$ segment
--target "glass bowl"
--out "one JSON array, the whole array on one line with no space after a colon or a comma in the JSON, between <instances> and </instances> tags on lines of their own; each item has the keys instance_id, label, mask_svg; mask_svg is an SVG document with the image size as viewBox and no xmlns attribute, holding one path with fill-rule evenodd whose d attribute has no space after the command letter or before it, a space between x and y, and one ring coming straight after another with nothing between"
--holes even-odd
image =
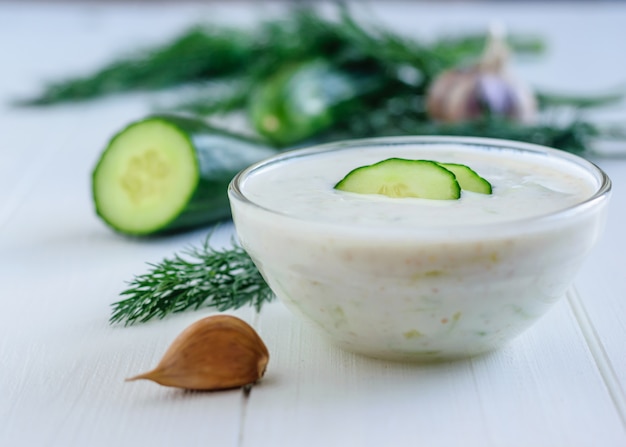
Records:
<instances>
[{"instance_id":1,"label":"glass bowl","mask_svg":"<svg viewBox=\"0 0 626 447\"><path fill-rule=\"evenodd\" d=\"M512 141L458 137L390 137L340 142L282 153L245 169L234 178L228 190L237 237L279 299L296 315L311 324L343 349L373 357L413 361L437 361L471 356L497 348L530 327L569 289L580 266L602 232L611 186L610 179L601 169L583 158L555 149ZM460 201L437 201L422 199L399 199L334 191L333 186L352 168L399 155L404 158L466 161L495 186L491 197L464 192ZM515 195L530 184L533 189L524 200ZM398 217L408 208L420 218ZM550 177L567 179L565 183L554 186ZM579 187L585 192L575 196L572 191ZM510 179L508 171L521 171ZM535 180L541 171L547 179Z\"/></svg>"}]
</instances>

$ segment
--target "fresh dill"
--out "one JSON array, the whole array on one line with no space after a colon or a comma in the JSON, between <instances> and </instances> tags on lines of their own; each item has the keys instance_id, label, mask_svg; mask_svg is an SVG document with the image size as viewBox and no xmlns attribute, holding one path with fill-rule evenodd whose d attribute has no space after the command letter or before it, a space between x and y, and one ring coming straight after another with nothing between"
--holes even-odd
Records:
<instances>
[{"instance_id":1,"label":"fresh dill","mask_svg":"<svg viewBox=\"0 0 626 447\"><path fill-rule=\"evenodd\" d=\"M232 248L215 249L210 245L209 236L200 247L191 247L156 264L148 264L152 267L148 272L135 277L121 294L123 299L114 303L110 323L121 323L129 325L157 318L161 319L171 314L206 307L212 307L219 311L231 310L246 306L253 306L258 312L263 304L272 300L274 295L249 256L240 245L234 244Z\"/></svg>"},{"instance_id":2,"label":"fresh dill","mask_svg":"<svg viewBox=\"0 0 626 447\"><path fill-rule=\"evenodd\" d=\"M234 27L211 25L196 25L170 41L153 47L135 51L84 77L76 77L49 83L38 96L18 101L21 105L43 106L70 101L89 100L116 93L157 90L209 81L238 79L250 84L261 82L281 67L299 61L322 58L341 68L381 68L394 76L394 70L402 65L410 65L421 71L421 87L426 86L429 80L441 70L471 59L480 53L484 44L485 35L449 36L427 44L404 38L382 29L369 29L355 21L345 7L339 8L338 19L325 18L310 8L301 7L292 9L286 16L264 21L254 28L241 29ZM544 49L541 40L532 36L511 36L508 42L517 54L538 54Z\"/></svg>"},{"instance_id":3,"label":"fresh dill","mask_svg":"<svg viewBox=\"0 0 626 447\"><path fill-rule=\"evenodd\" d=\"M481 136L518 140L560 148L571 152L582 153L592 146L595 139L607 136L606 130L584 119L581 112L623 100L623 92L586 96L537 91L537 100L543 116L553 116L552 111L570 110L575 119L570 122L542 119L540 123L530 126L491 117L474 122L450 125L435 122L426 114L425 103L430 84L442 71L473 62L483 50L486 34L450 35L427 41L406 37L369 22L364 24L356 20L346 6L340 5L333 17L320 15L313 8L295 7L280 17L262 21L256 26L243 29L221 25L195 26L168 42L126 56L85 77L72 78L49 84L39 96L21 101L22 105L40 106L69 101L91 100L102 96L139 90L148 91L186 86L184 91L157 107L160 113L174 111L203 117L209 120L231 114L247 117L251 128L268 145L280 149L341 139L420 134ZM318 75L329 79L317 79L319 89L324 89L333 80L352 86L352 96L326 99L324 116L309 117L297 110L284 111L285 103L307 101L302 92L312 90L311 85L299 84L292 88L285 86L286 77L279 74L301 64L304 72L322 60L330 69ZM542 40L535 36L512 34L506 38L515 56L541 54L544 49ZM263 132L262 123L275 117L284 119L283 130L269 135ZM305 123L297 132L291 131L296 123ZM316 83L315 75L309 75L308 80ZM258 91L271 92L263 98ZM275 103L275 97L282 98L283 103Z\"/></svg>"}]
</instances>

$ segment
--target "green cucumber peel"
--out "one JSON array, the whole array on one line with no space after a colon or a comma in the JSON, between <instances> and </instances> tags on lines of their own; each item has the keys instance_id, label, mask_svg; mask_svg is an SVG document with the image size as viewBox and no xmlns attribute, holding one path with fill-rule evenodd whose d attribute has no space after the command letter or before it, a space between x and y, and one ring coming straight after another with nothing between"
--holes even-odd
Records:
<instances>
[{"instance_id":1,"label":"green cucumber peel","mask_svg":"<svg viewBox=\"0 0 626 447\"><path fill-rule=\"evenodd\" d=\"M92 194L96 213L109 227L122 234L136 236L150 236L189 230L214 223L230 217L230 207L226 190L231 180L240 170L277 152L273 149L253 141L216 130L200 120L188 117L169 115L156 115L131 123L115 135L104 150L92 174Z\"/></svg>"},{"instance_id":2,"label":"green cucumber peel","mask_svg":"<svg viewBox=\"0 0 626 447\"><path fill-rule=\"evenodd\" d=\"M359 167L354 169L335 185L334 189L346 192L383 195L393 198L418 198L440 200L458 200L461 196L461 191L465 190L483 194L492 194L492 187L490 183L466 165L451 163L442 163L430 160L415 160L400 158L389 158L373 164Z\"/></svg>"},{"instance_id":3,"label":"green cucumber peel","mask_svg":"<svg viewBox=\"0 0 626 447\"><path fill-rule=\"evenodd\" d=\"M455 176L460 185L462 190L465 190L488 195L492 194L492 185L468 166L462 164L452 163L437 163L441 166L452 172Z\"/></svg>"},{"instance_id":4,"label":"green cucumber peel","mask_svg":"<svg viewBox=\"0 0 626 447\"><path fill-rule=\"evenodd\" d=\"M364 194L379 194L394 198L403 198L407 197L446 200L454 200L460 197L461 189L453 173L435 162L428 160L413 160L398 158L390 158L374 164L357 168L348 173L342 180L335 185L335 189L343 191Z\"/></svg>"}]
</instances>

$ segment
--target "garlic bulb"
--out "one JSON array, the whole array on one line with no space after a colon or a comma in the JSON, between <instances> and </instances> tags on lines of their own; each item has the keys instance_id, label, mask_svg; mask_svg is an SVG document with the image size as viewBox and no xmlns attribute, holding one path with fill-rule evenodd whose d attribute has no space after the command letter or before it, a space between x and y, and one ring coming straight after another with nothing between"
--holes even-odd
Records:
<instances>
[{"instance_id":1,"label":"garlic bulb","mask_svg":"<svg viewBox=\"0 0 626 447\"><path fill-rule=\"evenodd\" d=\"M265 345L253 328L239 318L226 315L215 315L200 320L191 325L179 335L168 349L155 369L146 373L127 379L129 381L141 379L148 379L165 386L199 390L216 390L240 387L254 383L263 376L269 359L269 353Z\"/></svg>"},{"instance_id":2,"label":"garlic bulb","mask_svg":"<svg viewBox=\"0 0 626 447\"><path fill-rule=\"evenodd\" d=\"M432 83L427 96L427 111L432 119L450 123L468 121L490 115L507 118L523 123L533 122L537 112L537 101L531 89L508 73L506 69L509 51L503 38L503 33L492 29L484 52L479 62L469 68L456 68L444 72Z\"/></svg>"}]
</instances>

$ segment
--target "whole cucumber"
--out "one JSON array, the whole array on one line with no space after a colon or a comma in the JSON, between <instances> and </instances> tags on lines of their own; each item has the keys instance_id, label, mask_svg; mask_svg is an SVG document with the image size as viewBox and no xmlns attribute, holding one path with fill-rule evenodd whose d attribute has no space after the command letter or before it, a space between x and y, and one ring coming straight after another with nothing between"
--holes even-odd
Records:
<instances>
[{"instance_id":1,"label":"whole cucumber","mask_svg":"<svg viewBox=\"0 0 626 447\"><path fill-rule=\"evenodd\" d=\"M229 183L236 173L253 163L276 153L274 149L258 143L229 135L214 129L202 121L182 116L152 116L130 124L113 137L99 159L92 176L92 193L97 215L115 231L129 235L146 236L180 231L212 223L230 216L227 188Z\"/></svg>"},{"instance_id":2,"label":"whole cucumber","mask_svg":"<svg viewBox=\"0 0 626 447\"><path fill-rule=\"evenodd\" d=\"M369 78L364 77L355 77L333 66L329 62L322 60L311 60L297 63L286 66L256 88L249 103L248 113L254 129L273 144L280 147L286 147L297 144L314 136L332 126L342 104L354 99L371 89Z\"/></svg>"}]
</instances>

